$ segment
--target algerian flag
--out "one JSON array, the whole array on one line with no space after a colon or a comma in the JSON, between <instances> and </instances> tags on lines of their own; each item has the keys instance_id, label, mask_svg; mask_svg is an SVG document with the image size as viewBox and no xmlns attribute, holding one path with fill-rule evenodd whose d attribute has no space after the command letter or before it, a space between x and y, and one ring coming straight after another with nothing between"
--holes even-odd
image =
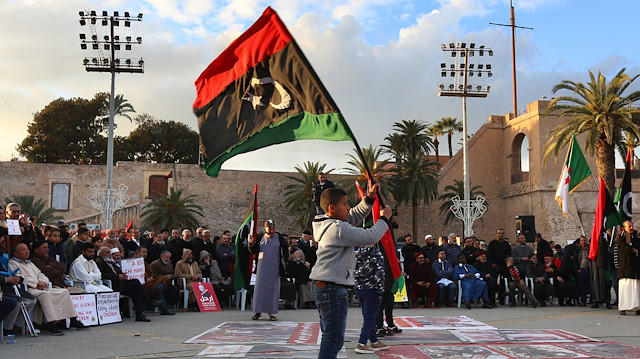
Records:
<instances>
[{"instance_id":1,"label":"algerian flag","mask_svg":"<svg viewBox=\"0 0 640 359\"><path fill-rule=\"evenodd\" d=\"M576 139L575 135L573 135L571 140L570 145L564 165L563 164L562 174L559 181L556 192L555 197L562 210L564 215L568 217L568 204L567 206L568 195L570 194L586 180L592 173L581 149Z\"/></svg>"}]
</instances>

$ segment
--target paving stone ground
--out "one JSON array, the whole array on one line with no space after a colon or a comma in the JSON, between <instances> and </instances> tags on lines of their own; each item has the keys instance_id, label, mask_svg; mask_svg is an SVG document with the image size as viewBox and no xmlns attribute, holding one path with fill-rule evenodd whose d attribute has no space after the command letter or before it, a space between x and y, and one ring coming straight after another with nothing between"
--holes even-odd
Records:
<instances>
[{"instance_id":1,"label":"paving stone ground","mask_svg":"<svg viewBox=\"0 0 640 359\"><path fill-rule=\"evenodd\" d=\"M185 343L189 340L225 322L242 322L251 323L252 312L226 309L221 312L212 313L180 312L173 316L161 316L157 314L147 314L152 323L140 323L127 318L122 322L99 327L93 327L90 331L76 332L71 331L60 337L54 337L44 334L36 338L17 336L15 344L0 345L0 357L6 358L193 358L211 346L206 343ZM502 345L499 352L490 354L490 358L527 357L533 353L539 357L550 350L549 344L557 349L558 356L578 350L572 346L581 345L585 357L616 357L610 353L623 352L629 357L640 357L639 352L633 346L640 347L640 316L619 316L617 310L596 309L573 307L549 307L533 309L526 307L506 308L501 307L494 309L475 309L470 310L454 308L426 309L396 309L393 314L399 317L453 317L463 315L474 320L499 329L556 329L599 340L603 343L547 343L547 347L530 347L516 340ZM418 357L415 351L436 358L445 358L438 352L444 348L456 346L457 350L468 351L476 350L480 353L497 346L489 343L457 343L442 336L435 341L425 340L423 345L416 346L421 339L420 334L413 331L407 331L387 341L395 347L380 353L382 358ZM358 354L354 352L357 332L361 324L361 313L358 307L350 307L347 325L349 335L345 344L347 358L379 358L374 354ZM312 323L317 322L318 315L316 310L308 309L282 310L278 315L279 322ZM286 345L297 346L310 345L292 343ZM624 346L605 343L620 343ZM269 358L265 353L261 358ZM461 345L468 347L460 350Z\"/></svg>"}]
</instances>

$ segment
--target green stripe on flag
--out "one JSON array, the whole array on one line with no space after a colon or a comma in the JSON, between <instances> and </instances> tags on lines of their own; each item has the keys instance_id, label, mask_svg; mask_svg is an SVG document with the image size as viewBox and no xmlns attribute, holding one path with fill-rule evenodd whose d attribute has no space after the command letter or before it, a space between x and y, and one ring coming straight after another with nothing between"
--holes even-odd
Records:
<instances>
[{"instance_id":1,"label":"green stripe on flag","mask_svg":"<svg viewBox=\"0 0 640 359\"><path fill-rule=\"evenodd\" d=\"M205 165L205 171L209 176L216 177L223 163L233 156L266 147L271 145L289 142L297 140L315 139L333 141L353 141L354 137L341 113L321 114L312 114L307 112L303 112L287 118L277 123L272 124L255 133L243 141L228 149Z\"/></svg>"},{"instance_id":2,"label":"green stripe on flag","mask_svg":"<svg viewBox=\"0 0 640 359\"><path fill-rule=\"evenodd\" d=\"M243 238L242 237L242 233L245 227L253 221L255 213L251 211L251 214L245 218L236 235L235 248L234 247L235 258L233 274L232 282L233 286L236 291L246 286L246 284L244 280L241 260L241 256L239 250L240 245L242 245Z\"/></svg>"}]
</instances>

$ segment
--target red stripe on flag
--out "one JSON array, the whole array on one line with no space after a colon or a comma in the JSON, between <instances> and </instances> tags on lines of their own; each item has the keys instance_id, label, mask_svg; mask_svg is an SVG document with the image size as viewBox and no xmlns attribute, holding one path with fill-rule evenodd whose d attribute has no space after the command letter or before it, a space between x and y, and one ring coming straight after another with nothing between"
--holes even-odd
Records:
<instances>
[{"instance_id":1,"label":"red stripe on flag","mask_svg":"<svg viewBox=\"0 0 640 359\"><path fill-rule=\"evenodd\" d=\"M589 253L589 259L595 260L598 250L598 244L602 230L603 223L604 217L604 211L606 204L606 187L602 178L600 177L599 191L598 198L597 207L595 215L594 224L592 232Z\"/></svg>"},{"instance_id":2,"label":"red stripe on flag","mask_svg":"<svg viewBox=\"0 0 640 359\"><path fill-rule=\"evenodd\" d=\"M387 259L391 268L392 274L394 280L398 279L402 274L399 263L396 253L390 228L388 228L386 232L380 241L385 251ZM380 202L377 194L372 210L373 222L376 224L380 217ZM356 180L356 187L362 199L365 197L365 193Z\"/></svg>"},{"instance_id":3,"label":"red stripe on flag","mask_svg":"<svg viewBox=\"0 0 640 359\"><path fill-rule=\"evenodd\" d=\"M134 219L132 219L126 227L125 229L126 233L127 231L128 233L131 228L134 222Z\"/></svg>"},{"instance_id":4,"label":"red stripe on flag","mask_svg":"<svg viewBox=\"0 0 640 359\"><path fill-rule=\"evenodd\" d=\"M268 7L254 24L223 51L202 73L195 83L197 91L197 97L192 106L196 109L202 108L210 102L232 83L244 75L252 68L273 54L284 48L293 38L283 23L272 8Z\"/></svg>"},{"instance_id":5,"label":"red stripe on flag","mask_svg":"<svg viewBox=\"0 0 640 359\"><path fill-rule=\"evenodd\" d=\"M365 193L364 191L358 182L359 181L355 181L355 185L357 190L359 194L361 199L363 199L365 197Z\"/></svg>"}]
</instances>

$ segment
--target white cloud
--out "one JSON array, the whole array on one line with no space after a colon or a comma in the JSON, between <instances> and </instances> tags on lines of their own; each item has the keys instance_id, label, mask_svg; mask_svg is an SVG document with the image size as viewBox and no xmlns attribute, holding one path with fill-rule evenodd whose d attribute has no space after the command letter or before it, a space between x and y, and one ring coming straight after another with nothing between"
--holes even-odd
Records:
<instances>
[{"instance_id":1,"label":"white cloud","mask_svg":"<svg viewBox=\"0 0 640 359\"><path fill-rule=\"evenodd\" d=\"M146 112L160 118L182 121L196 129L196 120L191 108L195 95L194 81L215 57L260 15L269 3L280 14L339 106L362 145L381 144L395 122L415 118L433 122L446 115L461 118L461 103L459 99L437 97L437 84L445 80L440 77L439 63L450 60L440 52L440 43L458 41L483 43L494 49L492 79L482 78L480 83L491 85L492 91L485 100L468 100L469 132L475 132L491 114L503 114L511 110L511 73L509 36L507 30L487 25L498 10L502 17L508 17L508 7L503 0L443 0L432 2L417 0L331 0L320 3L310 0L278 0L271 2L260 0L192 0L186 1L152 0L141 2L114 0L105 2L75 0L70 1L0 1L0 33L8 34L0 44L0 122L4 129L0 135L0 160L7 160L17 144L26 136L27 122L32 120L32 114L57 97L92 97L97 91L109 91L108 74L86 73L82 66L82 58L92 53L80 50L78 33L85 30L78 25L78 10L88 8L144 12L144 21L138 25L136 36L142 36L145 41L130 54L146 60L145 75L123 74L117 77L116 92L124 94L139 113ZM557 37L546 37L544 32L535 32L519 44L518 77L520 110L528 103L546 96L551 98L551 87L566 77L587 82L586 69L601 69L612 77L620 67L628 66L630 75L638 72L635 51L595 54L589 59L575 59L568 53L557 54L547 50L547 43L557 42ZM352 144L305 141L279 146L275 161L273 151L259 151L232 159L224 167L288 170L307 160L327 162L330 167L339 168L344 166L346 152L351 152ZM548 9L563 5L566 0L515 1L517 8L534 15L538 9ZM118 134L125 135L134 127L126 121L119 121ZM586 41L575 39L583 47L593 46ZM572 19L576 25L590 20Z\"/></svg>"}]
</instances>

